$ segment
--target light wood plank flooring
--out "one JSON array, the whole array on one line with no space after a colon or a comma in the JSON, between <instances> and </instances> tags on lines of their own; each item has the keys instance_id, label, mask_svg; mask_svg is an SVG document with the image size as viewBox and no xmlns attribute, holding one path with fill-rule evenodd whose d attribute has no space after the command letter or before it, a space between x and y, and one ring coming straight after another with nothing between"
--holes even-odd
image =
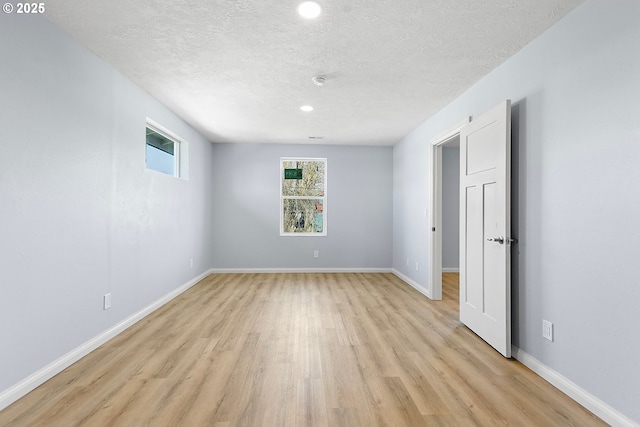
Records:
<instances>
[{"instance_id":1,"label":"light wood plank flooring","mask_svg":"<svg viewBox=\"0 0 640 427\"><path fill-rule=\"evenodd\" d=\"M605 424L516 361L503 358L458 321L457 274L443 275L443 302L432 302L391 274L222 274L212 275L1 412L0 425L37 426L413 426L598 426Z\"/></svg>"}]
</instances>

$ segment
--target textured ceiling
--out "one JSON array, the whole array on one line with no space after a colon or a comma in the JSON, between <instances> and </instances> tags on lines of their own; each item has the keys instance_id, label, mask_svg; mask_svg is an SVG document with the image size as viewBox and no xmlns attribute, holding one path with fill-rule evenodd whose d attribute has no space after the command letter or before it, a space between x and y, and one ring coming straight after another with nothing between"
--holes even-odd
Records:
<instances>
[{"instance_id":1,"label":"textured ceiling","mask_svg":"<svg viewBox=\"0 0 640 427\"><path fill-rule=\"evenodd\" d=\"M320 0L324 13L314 21L307 21L296 15L297 0L112 0L47 0L47 18L72 36L172 110L213 142L257 142L392 145L398 141L582 2L578 0ZM311 78L319 74L328 78L323 88L314 85ZM306 114L298 109L305 104L314 105L315 111ZM310 136L322 136L323 140L309 140Z\"/></svg>"}]
</instances>

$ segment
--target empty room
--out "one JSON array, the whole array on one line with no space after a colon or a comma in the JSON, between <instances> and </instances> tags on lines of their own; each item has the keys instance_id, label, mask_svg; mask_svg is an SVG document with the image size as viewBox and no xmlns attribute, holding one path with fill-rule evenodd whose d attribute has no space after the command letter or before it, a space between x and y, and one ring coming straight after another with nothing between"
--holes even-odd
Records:
<instances>
[{"instance_id":1,"label":"empty room","mask_svg":"<svg viewBox=\"0 0 640 427\"><path fill-rule=\"evenodd\" d=\"M640 299L640 101L640 2L633 0L394 0L200 0L191 2L46 0L32 4L6 0L0 20L0 425L15 426L640 426L640 311L633 308Z\"/></svg>"}]
</instances>

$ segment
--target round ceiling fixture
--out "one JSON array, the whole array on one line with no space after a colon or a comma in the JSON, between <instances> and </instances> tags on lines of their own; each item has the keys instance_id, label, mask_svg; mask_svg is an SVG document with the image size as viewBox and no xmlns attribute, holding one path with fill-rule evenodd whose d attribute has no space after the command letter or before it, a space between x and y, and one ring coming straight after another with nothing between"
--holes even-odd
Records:
<instances>
[{"instance_id":1,"label":"round ceiling fixture","mask_svg":"<svg viewBox=\"0 0 640 427\"><path fill-rule=\"evenodd\" d=\"M317 3L313 1L305 1L300 3L297 9L299 14L303 17L307 19L315 19L321 14L322 10L321 6Z\"/></svg>"},{"instance_id":2,"label":"round ceiling fixture","mask_svg":"<svg viewBox=\"0 0 640 427\"><path fill-rule=\"evenodd\" d=\"M312 106L308 105L303 105L305 106L301 106L300 109L301 110L305 112L310 112L314 110L314 108Z\"/></svg>"},{"instance_id":3,"label":"round ceiling fixture","mask_svg":"<svg viewBox=\"0 0 640 427\"><path fill-rule=\"evenodd\" d=\"M318 86L323 86L323 85L326 81L326 77L322 76L314 76L312 79L313 83Z\"/></svg>"}]
</instances>

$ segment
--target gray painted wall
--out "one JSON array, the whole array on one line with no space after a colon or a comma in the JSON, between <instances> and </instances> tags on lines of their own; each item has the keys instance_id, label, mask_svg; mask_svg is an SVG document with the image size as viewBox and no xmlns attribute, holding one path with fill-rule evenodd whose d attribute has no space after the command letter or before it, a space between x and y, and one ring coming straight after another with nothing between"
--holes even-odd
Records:
<instances>
[{"instance_id":1,"label":"gray painted wall","mask_svg":"<svg viewBox=\"0 0 640 427\"><path fill-rule=\"evenodd\" d=\"M0 391L5 390L210 268L211 257L211 144L164 107L40 16L0 14L0 142L2 149L0 160ZM190 142L190 170L188 182L144 169L146 116L154 120ZM112 292L112 309L102 311L102 296Z\"/></svg>"},{"instance_id":2,"label":"gray painted wall","mask_svg":"<svg viewBox=\"0 0 640 427\"><path fill-rule=\"evenodd\" d=\"M393 160L392 147L367 147L319 145L252 144L213 144L213 157L215 208L213 219L214 268L378 268L390 269L392 260L391 250L392 232L392 170ZM327 237L280 237L279 232L279 173L280 157L327 157ZM314 249L319 251L319 258L313 258Z\"/></svg>"},{"instance_id":3,"label":"gray painted wall","mask_svg":"<svg viewBox=\"0 0 640 427\"><path fill-rule=\"evenodd\" d=\"M512 99L513 149L513 234L521 240L513 251L512 292L514 344L635 421L640 423L640 370L637 363L640 358L640 309L640 271L636 266L640 251L640 200L637 195L640 176L640 57L637 53L640 40L640 3L635 1L588 1L500 66L394 147L394 267L426 287L429 268L416 272L404 267L407 256L428 267L428 225L424 220L424 208L429 206L429 141L469 115L478 116L506 98ZM554 322L555 342L547 341L541 337L542 318ZM424 179L415 179L415 171L424 171Z\"/></svg>"},{"instance_id":4,"label":"gray painted wall","mask_svg":"<svg viewBox=\"0 0 640 427\"><path fill-rule=\"evenodd\" d=\"M459 191L460 149L456 147L443 147L442 156L442 255L442 269L457 270L459 267L459 204L460 206Z\"/></svg>"}]
</instances>

